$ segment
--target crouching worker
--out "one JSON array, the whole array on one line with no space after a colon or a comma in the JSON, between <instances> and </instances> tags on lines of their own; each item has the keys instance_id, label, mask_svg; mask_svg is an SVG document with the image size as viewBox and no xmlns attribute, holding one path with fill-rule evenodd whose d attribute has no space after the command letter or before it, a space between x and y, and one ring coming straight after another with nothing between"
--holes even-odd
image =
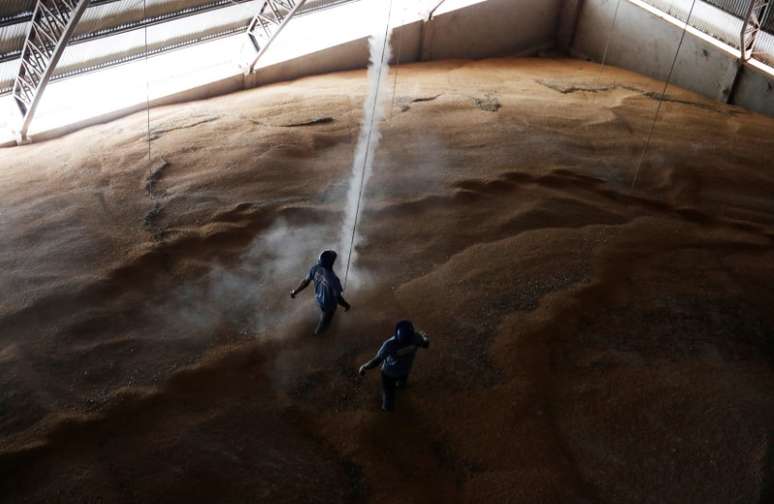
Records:
<instances>
[{"instance_id":1,"label":"crouching worker","mask_svg":"<svg viewBox=\"0 0 774 504\"><path fill-rule=\"evenodd\" d=\"M344 306L345 312L349 310L350 306L342 295L343 288L339 279L333 271L333 266L337 256L336 251L326 250L321 253L317 264L312 267L307 277L302 280L296 289L291 291L290 296L294 299L296 295L307 287L310 283L314 281L315 297L321 312L320 320L315 330L315 335L322 334L330 325L338 305Z\"/></svg>"},{"instance_id":2,"label":"crouching worker","mask_svg":"<svg viewBox=\"0 0 774 504\"><path fill-rule=\"evenodd\" d=\"M405 385L412 367L415 355L418 348L429 348L429 340L423 333L416 331L410 321L404 320L397 323L394 335L385 341L374 358L359 368L359 373L362 377L366 371L381 365L382 397L383 397L382 410L387 411L392 411L394 407L396 389Z\"/></svg>"}]
</instances>

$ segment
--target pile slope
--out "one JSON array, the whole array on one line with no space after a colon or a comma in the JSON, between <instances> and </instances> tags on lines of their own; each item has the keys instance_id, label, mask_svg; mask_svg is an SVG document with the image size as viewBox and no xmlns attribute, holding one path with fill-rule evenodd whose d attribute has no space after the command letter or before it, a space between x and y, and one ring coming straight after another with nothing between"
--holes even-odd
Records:
<instances>
[{"instance_id":1,"label":"pile slope","mask_svg":"<svg viewBox=\"0 0 774 504\"><path fill-rule=\"evenodd\" d=\"M774 120L670 87L649 151L638 165L663 85L639 75L575 60L507 58L398 66L373 176L367 188L356 275L346 292L354 310L339 315L328 335L311 337L316 315L309 295L291 302L288 294L325 245L336 242L366 86L364 71L327 75L151 111L151 162L144 112L40 144L0 150L0 467L1 502L173 503L178 502L766 502L774 498L774 342ZM376 373L360 379L355 373L401 318L409 318L433 337L393 415L378 413Z\"/></svg>"}]
</instances>

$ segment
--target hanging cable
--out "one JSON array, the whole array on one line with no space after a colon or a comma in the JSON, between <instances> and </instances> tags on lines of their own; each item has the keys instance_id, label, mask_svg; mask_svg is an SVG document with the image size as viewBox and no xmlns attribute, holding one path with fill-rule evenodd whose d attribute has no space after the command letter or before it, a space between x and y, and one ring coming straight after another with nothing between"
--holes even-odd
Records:
<instances>
[{"instance_id":1,"label":"hanging cable","mask_svg":"<svg viewBox=\"0 0 774 504\"><path fill-rule=\"evenodd\" d=\"M694 8L696 4L696 0L693 1L687 17L677 49L662 92L658 99L658 104L643 151L642 151L632 183L631 189L634 189L637 183L642 164L646 154L649 149L654 131L662 105L666 97L666 95L679 54L684 41Z\"/></svg>"},{"instance_id":2,"label":"hanging cable","mask_svg":"<svg viewBox=\"0 0 774 504\"><path fill-rule=\"evenodd\" d=\"M610 42L614 33L615 33L616 25L621 4L621 0L618 0L616 6L609 30L608 31L608 35L602 57L600 68L600 80L605 68L610 46Z\"/></svg>"},{"instance_id":3,"label":"hanging cable","mask_svg":"<svg viewBox=\"0 0 774 504\"><path fill-rule=\"evenodd\" d=\"M398 47L396 59L395 75L393 85L393 90L391 107L390 112L390 121L394 114L394 110L397 92L397 87L399 67L401 58L401 51L402 47L401 42L401 34L400 29L403 25L405 21L405 7L404 12L399 25L398 23L398 29L396 39L397 47Z\"/></svg>"},{"instance_id":4,"label":"hanging cable","mask_svg":"<svg viewBox=\"0 0 774 504\"><path fill-rule=\"evenodd\" d=\"M596 105L597 95L602 93L594 93L595 89L604 89L602 82L604 72L607 62L611 40L615 32L619 12L621 3L622 0L617 0L616 6L614 12L609 28L601 60L599 73L596 79L596 88L592 79L589 86L589 91L591 91L591 97L589 106L593 109ZM587 122L583 130L588 130L589 126ZM595 149L593 142L591 142L591 147Z\"/></svg>"},{"instance_id":5,"label":"hanging cable","mask_svg":"<svg viewBox=\"0 0 774 504\"><path fill-rule=\"evenodd\" d=\"M599 73L596 82L597 88L603 88L602 84L602 80L608 57L611 40L614 36L621 3L622 0L617 0L617 1L613 17L610 24L601 60ZM599 94L593 92L594 85L593 80L589 87L592 92L590 103L591 108L596 107L596 95Z\"/></svg>"},{"instance_id":6,"label":"hanging cable","mask_svg":"<svg viewBox=\"0 0 774 504\"><path fill-rule=\"evenodd\" d=\"M382 72L382 66L380 64L372 107L367 139L366 141L364 159L361 170L361 178L356 207L355 216L350 242L344 281L344 286L346 289L350 268L355 236L359 218L359 213L364 189L365 175L369 154L374 123L381 84ZM383 61L388 41L390 23L393 1L390 0L385 30L383 47L380 56L381 64Z\"/></svg>"}]
</instances>

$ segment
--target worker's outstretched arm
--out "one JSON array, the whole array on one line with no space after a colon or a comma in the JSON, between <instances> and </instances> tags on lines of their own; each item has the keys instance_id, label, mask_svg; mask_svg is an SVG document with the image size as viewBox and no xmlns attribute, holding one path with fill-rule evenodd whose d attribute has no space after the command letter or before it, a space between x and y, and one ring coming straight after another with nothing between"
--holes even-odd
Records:
<instances>
[{"instance_id":1,"label":"worker's outstretched arm","mask_svg":"<svg viewBox=\"0 0 774 504\"><path fill-rule=\"evenodd\" d=\"M372 369L380 365L384 360L386 356L386 344L383 344L377 353L375 357L366 363L361 366L358 371L361 376L364 375L367 370Z\"/></svg>"},{"instance_id":2,"label":"worker's outstretched arm","mask_svg":"<svg viewBox=\"0 0 774 504\"><path fill-rule=\"evenodd\" d=\"M292 290L290 294L291 298L295 298L295 297L298 293L302 291L310 284L310 280L308 278L304 278L299 284L296 288Z\"/></svg>"},{"instance_id":3,"label":"worker's outstretched arm","mask_svg":"<svg viewBox=\"0 0 774 504\"><path fill-rule=\"evenodd\" d=\"M361 376L365 374L366 371L374 368L380 365L383 360L378 354L377 356L361 366L359 369L359 373Z\"/></svg>"},{"instance_id":4,"label":"worker's outstretched arm","mask_svg":"<svg viewBox=\"0 0 774 504\"><path fill-rule=\"evenodd\" d=\"M419 331L417 331L417 333L420 338L419 346L426 349L429 348L430 342L430 340L426 333Z\"/></svg>"}]
</instances>

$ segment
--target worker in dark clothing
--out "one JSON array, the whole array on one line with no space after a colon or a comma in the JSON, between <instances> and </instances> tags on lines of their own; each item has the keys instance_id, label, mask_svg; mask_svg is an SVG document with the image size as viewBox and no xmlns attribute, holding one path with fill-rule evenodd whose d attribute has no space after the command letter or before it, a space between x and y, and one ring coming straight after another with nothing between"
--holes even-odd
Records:
<instances>
[{"instance_id":1,"label":"worker in dark clothing","mask_svg":"<svg viewBox=\"0 0 774 504\"><path fill-rule=\"evenodd\" d=\"M394 335L385 341L374 358L359 368L359 373L362 377L366 371L381 365L382 394L383 398L382 411L392 411L394 407L396 389L405 385L412 367L416 352L420 348L429 348L429 339L422 333L415 330L412 323L406 319L397 323Z\"/></svg>"},{"instance_id":2,"label":"worker in dark clothing","mask_svg":"<svg viewBox=\"0 0 774 504\"><path fill-rule=\"evenodd\" d=\"M315 331L315 335L322 334L330 325L338 305L342 306L347 312L351 307L342 295L343 288L339 279L333 271L333 266L337 256L336 251L326 250L321 253L317 264L312 267L307 277L302 280L296 289L292 290L290 294L292 299L314 281L315 297L321 311L320 319Z\"/></svg>"}]
</instances>

